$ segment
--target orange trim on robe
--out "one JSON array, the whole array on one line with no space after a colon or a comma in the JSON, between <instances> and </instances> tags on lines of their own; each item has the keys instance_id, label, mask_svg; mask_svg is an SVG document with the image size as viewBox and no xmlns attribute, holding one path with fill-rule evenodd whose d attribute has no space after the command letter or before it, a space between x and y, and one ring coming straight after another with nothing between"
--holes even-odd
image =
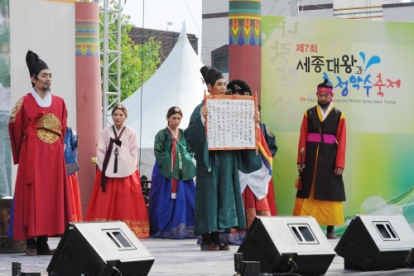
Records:
<instances>
[{"instance_id":1,"label":"orange trim on robe","mask_svg":"<svg viewBox=\"0 0 414 276\"><path fill-rule=\"evenodd\" d=\"M308 131L308 124L307 113L306 111L303 117L301 125L299 142L297 156L297 164L299 164L302 162L304 163L306 159L306 147ZM301 150L304 149L303 153L303 157L300 155L302 155Z\"/></svg>"},{"instance_id":2,"label":"orange trim on robe","mask_svg":"<svg viewBox=\"0 0 414 276\"><path fill-rule=\"evenodd\" d=\"M342 113L338 126L336 137L338 144L337 154L336 159L336 167L342 168L343 170L345 167L345 163L346 143L346 129L345 118L343 114L344 113Z\"/></svg>"},{"instance_id":3,"label":"orange trim on robe","mask_svg":"<svg viewBox=\"0 0 414 276\"><path fill-rule=\"evenodd\" d=\"M316 173L317 163L316 163L313 176L311 189L310 193L309 198L296 198L293 212L293 216L311 216L315 218L319 225L325 225L329 226L342 225L344 224L344 217L343 206L342 201L334 201L320 200L314 199L314 194L316 177Z\"/></svg>"}]
</instances>

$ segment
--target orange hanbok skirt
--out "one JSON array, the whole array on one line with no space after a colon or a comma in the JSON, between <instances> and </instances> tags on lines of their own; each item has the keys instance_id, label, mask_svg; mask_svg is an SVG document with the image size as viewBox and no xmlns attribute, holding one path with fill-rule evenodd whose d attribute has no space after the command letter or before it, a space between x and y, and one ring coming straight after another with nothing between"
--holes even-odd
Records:
<instances>
[{"instance_id":1,"label":"orange hanbok skirt","mask_svg":"<svg viewBox=\"0 0 414 276\"><path fill-rule=\"evenodd\" d=\"M106 192L102 192L101 183L102 172L98 168L95 180L94 187L91 197L86 215L85 221L122 221L127 224L133 233L139 238L149 238L149 223L148 214L142 191L138 169L133 175L122 178L107 178L106 183Z\"/></svg>"},{"instance_id":2,"label":"orange hanbok skirt","mask_svg":"<svg viewBox=\"0 0 414 276\"><path fill-rule=\"evenodd\" d=\"M82 222L82 215L81 202L80 195L78 178L76 173L72 174L73 175L68 176L68 182L69 186L70 196L72 211L72 221L75 222Z\"/></svg>"}]
</instances>

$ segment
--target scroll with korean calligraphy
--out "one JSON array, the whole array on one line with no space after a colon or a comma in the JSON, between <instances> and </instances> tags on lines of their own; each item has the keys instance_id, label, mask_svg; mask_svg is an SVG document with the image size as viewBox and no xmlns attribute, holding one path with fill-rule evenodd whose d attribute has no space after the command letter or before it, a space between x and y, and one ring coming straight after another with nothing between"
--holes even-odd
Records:
<instances>
[{"instance_id":1,"label":"scroll with korean calligraphy","mask_svg":"<svg viewBox=\"0 0 414 276\"><path fill-rule=\"evenodd\" d=\"M256 96L234 95L205 95L204 103L208 109L208 113L205 126L207 135L208 147L209 150L228 150L251 149L257 149L256 141L257 133L256 123L254 117L257 109Z\"/></svg>"}]
</instances>

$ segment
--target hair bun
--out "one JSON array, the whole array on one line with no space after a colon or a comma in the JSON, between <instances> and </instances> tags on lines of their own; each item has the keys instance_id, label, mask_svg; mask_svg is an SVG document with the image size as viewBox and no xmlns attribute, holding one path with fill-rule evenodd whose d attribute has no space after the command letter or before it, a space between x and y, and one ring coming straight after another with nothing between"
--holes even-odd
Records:
<instances>
[{"instance_id":1,"label":"hair bun","mask_svg":"<svg viewBox=\"0 0 414 276\"><path fill-rule=\"evenodd\" d=\"M227 84L227 89L231 89L232 90L232 94L249 95L251 95L252 94L251 89L246 82L242 81L244 80L234 79L236 80L233 80Z\"/></svg>"}]
</instances>

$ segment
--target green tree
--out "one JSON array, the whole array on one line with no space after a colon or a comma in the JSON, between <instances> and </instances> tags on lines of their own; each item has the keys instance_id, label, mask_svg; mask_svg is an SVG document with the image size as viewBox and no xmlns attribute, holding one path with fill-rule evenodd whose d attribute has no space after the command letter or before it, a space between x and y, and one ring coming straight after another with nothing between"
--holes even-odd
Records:
<instances>
[{"instance_id":1,"label":"green tree","mask_svg":"<svg viewBox=\"0 0 414 276\"><path fill-rule=\"evenodd\" d=\"M4 17L9 13L8 8L9 4L9 0L0 0L0 11Z\"/></svg>"},{"instance_id":2,"label":"green tree","mask_svg":"<svg viewBox=\"0 0 414 276\"><path fill-rule=\"evenodd\" d=\"M10 87L10 31L8 27L4 25L0 25L0 83L2 83L4 87Z\"/></svg>"},{"instance_id":3,"label":"green tree","mask_svg":"<svg viewBox=\"0 0 414 276\"><path fill-rule=\"evenodd\" d=\"M154 74L157 69L160 62L159 53L160 45L161 43L153 38L150 38L146 43L137 45L128 35L132 28L128 21L131 17L127 15L122 15L121 20L121 101L125 100L125 99L137 90L147 80ZM116 45L111 41L116 41L116 34L118 22L117 14L112 13L108 15L109 21L112 22L109 27L110 42L108 46L110 50L116 50ZM109 73L115 73L117 69L115 62L109 69ZM111 82L109 82L109 91L115 91L115 88L113 87ZM109 56L108 63L110 64L116 56ZM116 76L109 76L113 83L116 83ZM116 3L112 0L110 3L111 7L116 7ZM103 31L103 27L101 24L100 29L100 34L102 37ZM103 22L103 15L101 12L100 17L101 22ZM103 40L100 45L103 50ZM103 64L103 60L101 55L101 64Z\"/></svg>"}]
</instances>

